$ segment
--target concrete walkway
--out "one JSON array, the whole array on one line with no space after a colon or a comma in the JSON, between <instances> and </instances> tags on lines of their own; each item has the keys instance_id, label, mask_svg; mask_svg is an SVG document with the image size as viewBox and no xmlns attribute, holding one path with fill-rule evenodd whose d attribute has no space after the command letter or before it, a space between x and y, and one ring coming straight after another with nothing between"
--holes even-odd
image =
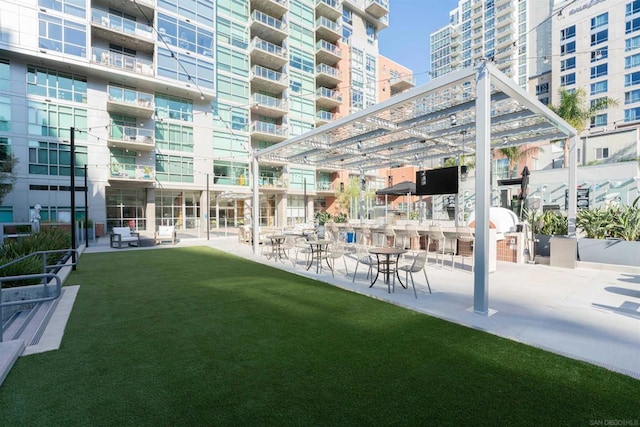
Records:
<instances>
[{"instance_id":1,"label":"concrete walkway","mask_svg":"<svg viewBox=\"0 0 640 427\"><path fill-rule=\"evenodd\" d=\"M605 265L594 268L561 269L543 265L521 265L499 262L497 271L489 275L489 307L493 314L486 316L473 313L473 274L468 270L435 267L431 257L427 272L433 293L429 294L422 272L415 275L418 298L414 297L411 287L407 289L397 286L394 293L387 293L387 287L379 281L370 289L364 266L360 266L354 284L351 279L356 263L354 256L347 257L348 275L339 259L334 279L326 265L320 274L316 274L315 264L308 272L301 263L294 267L291 261L277 262L260 255L254 256L250 245L239 243L235 235L221 236L212 233L209 240L201 237L182 235L176 247L204 245L285 270L436 317L596 365L640 379L640 269L628 268L607 269ZM109 248L108 237L86 249L85 253L119 250ZM152 249L163 250L172 246L162 245ZM121 250L147 250L134 248Z\"/></svg>"}]
</instances>

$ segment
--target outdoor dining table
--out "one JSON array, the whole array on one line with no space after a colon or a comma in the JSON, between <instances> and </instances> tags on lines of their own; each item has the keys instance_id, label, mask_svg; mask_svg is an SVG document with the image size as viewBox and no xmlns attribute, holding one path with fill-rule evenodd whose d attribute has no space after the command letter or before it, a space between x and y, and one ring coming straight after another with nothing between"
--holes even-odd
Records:
<instances>
[{"instance_id":1,"label":"outdoor dining table","mask_svg":"<svg viewBox=\"0 0 640 427\"><path fill-rule=\"evenodd\" d=\"M405 287L400 278L397 272L397 268L396 267L400 256L408 251L402 248L384 247L376 247L369 249L369 253L376 255L378 266L376 276L369 287L372 287L376 282L381 272L384 276L384 280L388 287L388 292L391 293L390 280L391 275L395 274L402 286ZM395 255L395 260L390 259ZM381 260L381 256L383 256L384 260Z\"/></svg>"},{"instance_id":2,"label":"outdoor dining table","mask_svg":"<svg viewBox=\"0 0 640 427\"><path fill-rule=\"evenodd\" d=\"M315 254L316 262L316 273L319 274L322 268L322 253L325 252L327 247L333 241L324 239L326 240L313 240L307 241L311 249L311 255L306 270L309 270L313 264L314 256ZM330 268L332 267L328 264Z\"/></svg>"},{"instance_id":3,"label":"outdoor dining table","mask_svg":"<svg viewBox=\"0 0 640 427\"><path fill-rule=\"evenodd\" d=\"M276 262L283 257L287 257L283 250L282 246L287 236L285 235L271 235L266 237L272 241L272 254Z\"/></svg>"}]
</instances>

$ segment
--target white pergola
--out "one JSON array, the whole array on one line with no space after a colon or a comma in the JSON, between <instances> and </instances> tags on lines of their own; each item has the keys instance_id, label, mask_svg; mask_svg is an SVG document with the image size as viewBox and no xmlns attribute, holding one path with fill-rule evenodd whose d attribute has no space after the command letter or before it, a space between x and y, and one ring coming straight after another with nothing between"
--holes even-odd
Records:
<instances>
[{"instance_id":1,"label":"white pergola","mask_svg":"<svg viewBox=\"0 0 640 427\"><path fill-rule=\"evenodd\" d=\"M428 83L392 97L381 103L264 149L254 152L252 166L254 254L258 252L259 233L258 164L284 165L291 164L311 165L321 169L363 171L383 168L390 164L420 165L424 160L467 154L476 154L476 228L473 312L488 315L489 229L491 151L495 149L553 140L568 139L570 144L569 190L569 234L575 236L576 192L576 155L577 131L487 61L482 61L478 66L453 72Z\"/></svg>"}]
</instances>

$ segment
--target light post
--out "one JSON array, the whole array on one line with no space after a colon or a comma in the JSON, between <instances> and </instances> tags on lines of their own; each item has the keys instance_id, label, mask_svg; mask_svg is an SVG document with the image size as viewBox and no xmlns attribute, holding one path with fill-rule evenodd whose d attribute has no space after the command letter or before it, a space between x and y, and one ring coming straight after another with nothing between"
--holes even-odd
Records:
<instances>
[{"instance_id":1,"label":"light post","mask_svg":"<svg viewBox=\"0 0 640 427\"><path fill-rule=\"evenodd\" d=\"M76 270L76 228L75 217L76 211L75 188L75 128L70 126L70 194L71 216L71 228L72 270Z\"/></svg>"}]
</instances>

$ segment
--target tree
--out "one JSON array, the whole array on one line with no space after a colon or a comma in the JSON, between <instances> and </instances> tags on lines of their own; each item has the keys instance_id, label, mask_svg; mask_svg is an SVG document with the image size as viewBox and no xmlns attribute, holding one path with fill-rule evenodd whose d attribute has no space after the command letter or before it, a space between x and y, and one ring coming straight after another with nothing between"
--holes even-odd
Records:
<instances>
[{"instance_id":1,"label":"tree","mask_svg":"<svg viewBox=\"0 0 640 427\"><path fill-rule=\"evenodd\" d=\"M337 214L345 214L353 219L353 217L350 213L351 200L355 199L360 201L360 178L355 176L350 178L346 186L341 190L336 191L336 202L337 206L335 210ZM365 191L365 199L368 200L375 198L375 191L370 189Z\"/></svg>"},{"instance_id":2,"label":"tree","mask_svg":"<svg viewBox=\"0 0 640 427\"><path fill-rule=\"evenodd\" d=\"M599 98L591 101L588 108L586 104L586 93L583 88L579 88L574 91L569 91L561 88L559 92L560 98L559 104L555 106L552 105L548 107L569 124L576 129L579 136L586 128L588 123L598 112L617 105L618 101L608 97ZM569 144L566 140L564 144L563 162L563 166L567 168L569 157Z\"/></svg>"},{"instance_id":3,"label":"tree","mask_svg":"<svg viewBox=\"0 0 640 427\"><path fill-rule=\"evenodd\" d=\"M541 150L541 148L537 146L524 145L522 146L517 146L500 148L496 150L509 160L509 165L508 178L514 178L514 172L517 177L518 172L517 167L521 157L527 156Z\"/></svg>"},{"instance_id":4,"label":"tree","mask_svg":"<svg viewBox=\"0 0 640 427\"><path fill-rule=\"evenodd\" d=\"M0 143L0 205L4 199L12 190L16 179L15 168L18 163L18 159L11 153L9 146Z\"/></svg>"}]
</instances>

